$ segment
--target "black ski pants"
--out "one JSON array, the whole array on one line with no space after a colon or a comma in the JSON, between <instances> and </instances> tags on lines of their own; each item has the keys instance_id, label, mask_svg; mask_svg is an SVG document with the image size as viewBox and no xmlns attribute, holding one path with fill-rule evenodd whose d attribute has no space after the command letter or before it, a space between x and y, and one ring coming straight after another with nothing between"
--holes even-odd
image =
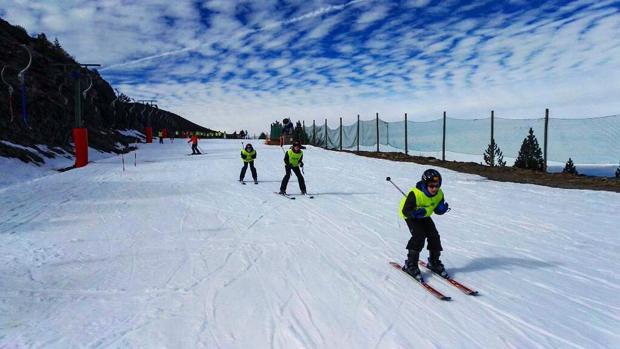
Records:
<instances>
[{"instance_id":1,"label":"black ski pants","mask_svg":"<svg viewBox=\"0 0 620 349\"><path fill-rule=\"evenodd\" d=\"M196 144L192 144L191 150L192 148L192 154L201 154L201 153L198 149L198 145Z\"/></svg>"},{"instance_id":2,"label":"black ski pants","mask_svg":"<svg viewBox=\"0 0 620 349\"><path fill-rule=\"evenodd\" d=\"M291 174L292 170L295 174L297 178L299 183L299 187L302 193L306 193L306 189L305 182L304 178L298 166L297 167L287 166L289 165L285 166L286 173L282 180L280 188L281 193L282 192L286 192L287 187Z\"/></svg>"},{"instance_id":3,"label":"black ski pants","mask_svg":"<svg viewBox=\"0 0 620 349\"><path fill-rule=\"evenodd\" d=\"M243 181L245 176L248 165L249 164L252 175L252 177L256 182L257 178L257 172L253 161L249 161L251 162L244 162L244 164L241 170L240 177L240 181Z\"/></svg>"},{"instance_id":4,"label":"black ski pants","mask_svg":"<svg viewBox=\"0 0 620 349\"><path fill-rule=\"evenodd\" d=\"M412 236L409 241L406 248L409 250L420 251L423 249L425 241L428 240L427 249L432 252L438 252L443 250L441 245L440 236L431 217L424 217L426 218L416 219L409 218L405 220Z\"/></svg>"}]
</instances>

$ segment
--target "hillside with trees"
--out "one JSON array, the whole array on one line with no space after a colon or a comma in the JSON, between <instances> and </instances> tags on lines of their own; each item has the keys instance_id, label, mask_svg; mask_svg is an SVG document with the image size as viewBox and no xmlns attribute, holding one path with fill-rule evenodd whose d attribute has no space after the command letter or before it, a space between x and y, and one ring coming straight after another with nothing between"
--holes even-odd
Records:
<instances>
[{"instance_id":1,"label":"hillside with trees","mask_svg":"<svg viewBox=\"0 0 620 349\"><path fill-rule=\"evenodd\" d=\"M43 33L31 38L24 29L0 19L0 65L3 80L0 86L0 156L18 158L26 162L42 163L45 157L51 158L61 154L73 153L72 128L76 127L76 103L81 105L81 126L88 129L89 147L102 151L119 153L128 151L135 138L123 134L122 130L135 130L143 133L146 126L151 126L154 134L165 127L169 132L196 131L207 133L214 131L191 122L178 115L158 108L155 104L139 103L113 89L96 70L83 68L73 57L64 50L57 38L52 44ZM28 66L29 50L31 54L31 64L19 79L20 71ZM79 80L80 92L76 91ZM80 100L76 97L79 92Z\"/></svg>"}]
</instances>

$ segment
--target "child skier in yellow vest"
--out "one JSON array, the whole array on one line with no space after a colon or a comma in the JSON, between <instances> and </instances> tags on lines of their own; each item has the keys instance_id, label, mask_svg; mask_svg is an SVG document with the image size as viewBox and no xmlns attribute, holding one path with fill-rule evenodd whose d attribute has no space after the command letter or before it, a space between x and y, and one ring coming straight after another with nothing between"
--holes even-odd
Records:
<instances>
[{"instance_id":1,"label":"child skier in yellow vest","mask_svg":"<svg viewBox=\"0 0 620 349\"><path fill-rule=\"evenodd\" d=\"M303 154L301 142L297 141L294 141L291 147L285 154L284 160L285 166L285 175L281 183L280 190L279 194L286 195L286 191L289 179L291 175L291 171L294 172L297 177L299 184L300 189L302 194L306 195L306 188L304 178L300 170L304 166L303 161Z\"/></svg>"},{"instance_id":2,"label":"child skier in yellow vest","mask_svg":"<svg viewBox=\"0 0 620 349\"><path fill-rule=\"evenodd\" d=\"M257 176L257 172L254 165L254 161L257 155L256 151L253 147L251 143L246 144L244 149L241 150L241 158L244 164L241 170L239 181L243 182L248 165L249 164L253 179L255 184L258 184Z\"/></svg>"},{"instance_id":3,"label":"child skier in yellow vest","mask_svg":"<svg viewBox=\"0 0 620 349\"><path fill-rule=\"evenodd\" d=\"M408 251L407 259L404 264L403 270L418 280L422 277L418 265L419 255L424 246L425 240L429 240L427 248L429 250L428 267L435 272L445 277L449 277L442 263L439 258L442 250L440 236L431 217L433 213L441 215L447 212L449 208L441 189L442 179L438 171L431 169L427 169L423 174L420 180L416 185L401 202L400 209L400 216L404 219L412 235L406 247Z\"/></svg>"}]
</instances>

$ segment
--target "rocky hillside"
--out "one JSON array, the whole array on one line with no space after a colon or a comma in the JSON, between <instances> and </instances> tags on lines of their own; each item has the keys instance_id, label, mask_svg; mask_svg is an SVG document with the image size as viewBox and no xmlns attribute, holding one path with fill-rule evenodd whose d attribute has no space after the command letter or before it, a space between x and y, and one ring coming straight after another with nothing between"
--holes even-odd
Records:
<instances>
[{"instance_id":1,"label":"rocky hillside","mask_svg":"<svg viewBox=\"0 0 620 349\"><path fill-rule=\"evenodd\" d=\"M119 130L134 129L144 133L144 127L150 124L153 128L154 134L163 127L173 131L194 131L211 132L211 130L195 124L175 114L143 104L133 103L125 96L118 96L113 89L96 71L79 68L76 61L57 43L52 44L43 33L34 38L29 36L25 30L0 19L0 70L4 68L4 79L14 90L12 94L12 108L9 108L9 87L0 80L0 156L18 158L23 161L39 163L44 162L44 158L73 152L71 130L76 124L75 108L76 84L76 76L79 76L82 91L86 89L92 80L92 87L81 101L83 126L89 129L89 146L98 150L117 153L129 150L135 138L122 135ZM28 46L32 54L32 63L25 75L27 119L23 117L20 86L17 75L28 63L28 52L22 45ZM46 145L47 151L42 147L36 145Z\"/></svg>"}]
</instances>

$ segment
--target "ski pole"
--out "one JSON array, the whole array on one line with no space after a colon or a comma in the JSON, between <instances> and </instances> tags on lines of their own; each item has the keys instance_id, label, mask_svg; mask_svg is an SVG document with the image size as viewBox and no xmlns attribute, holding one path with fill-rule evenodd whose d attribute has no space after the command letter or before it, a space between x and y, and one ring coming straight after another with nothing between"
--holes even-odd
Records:
<instances>
[{"instance_id":1,"label":"ski pole","mask_svg":"<svg viewBox=\"0 0 620 349\"><path fill-rule=\"evenodd\" d=\"M386 181L390 182L391 184L403 194L403 196L407 196L394 182L393 183L391 179L388 175L388 177L386 177Z\"/></svg>"},{"instance_id":2,"label":"ski pole","mask_svg":"<svg viewBox=\"0 0 620 349\"><path fill-rule=\"evenodd\" d=\"M18 79L20 83L20 87L22 98L22 114L23 120L26 126L29 128L31 127L28 124L28 117L26 105L26 95L25 78L25 74L29 69L31 65L32 61L32 55L29 48L23 44L19 46L22 46L28 53L29 57L29 61L26 67L18 73Z\"/></svg>"}]
</instances>

